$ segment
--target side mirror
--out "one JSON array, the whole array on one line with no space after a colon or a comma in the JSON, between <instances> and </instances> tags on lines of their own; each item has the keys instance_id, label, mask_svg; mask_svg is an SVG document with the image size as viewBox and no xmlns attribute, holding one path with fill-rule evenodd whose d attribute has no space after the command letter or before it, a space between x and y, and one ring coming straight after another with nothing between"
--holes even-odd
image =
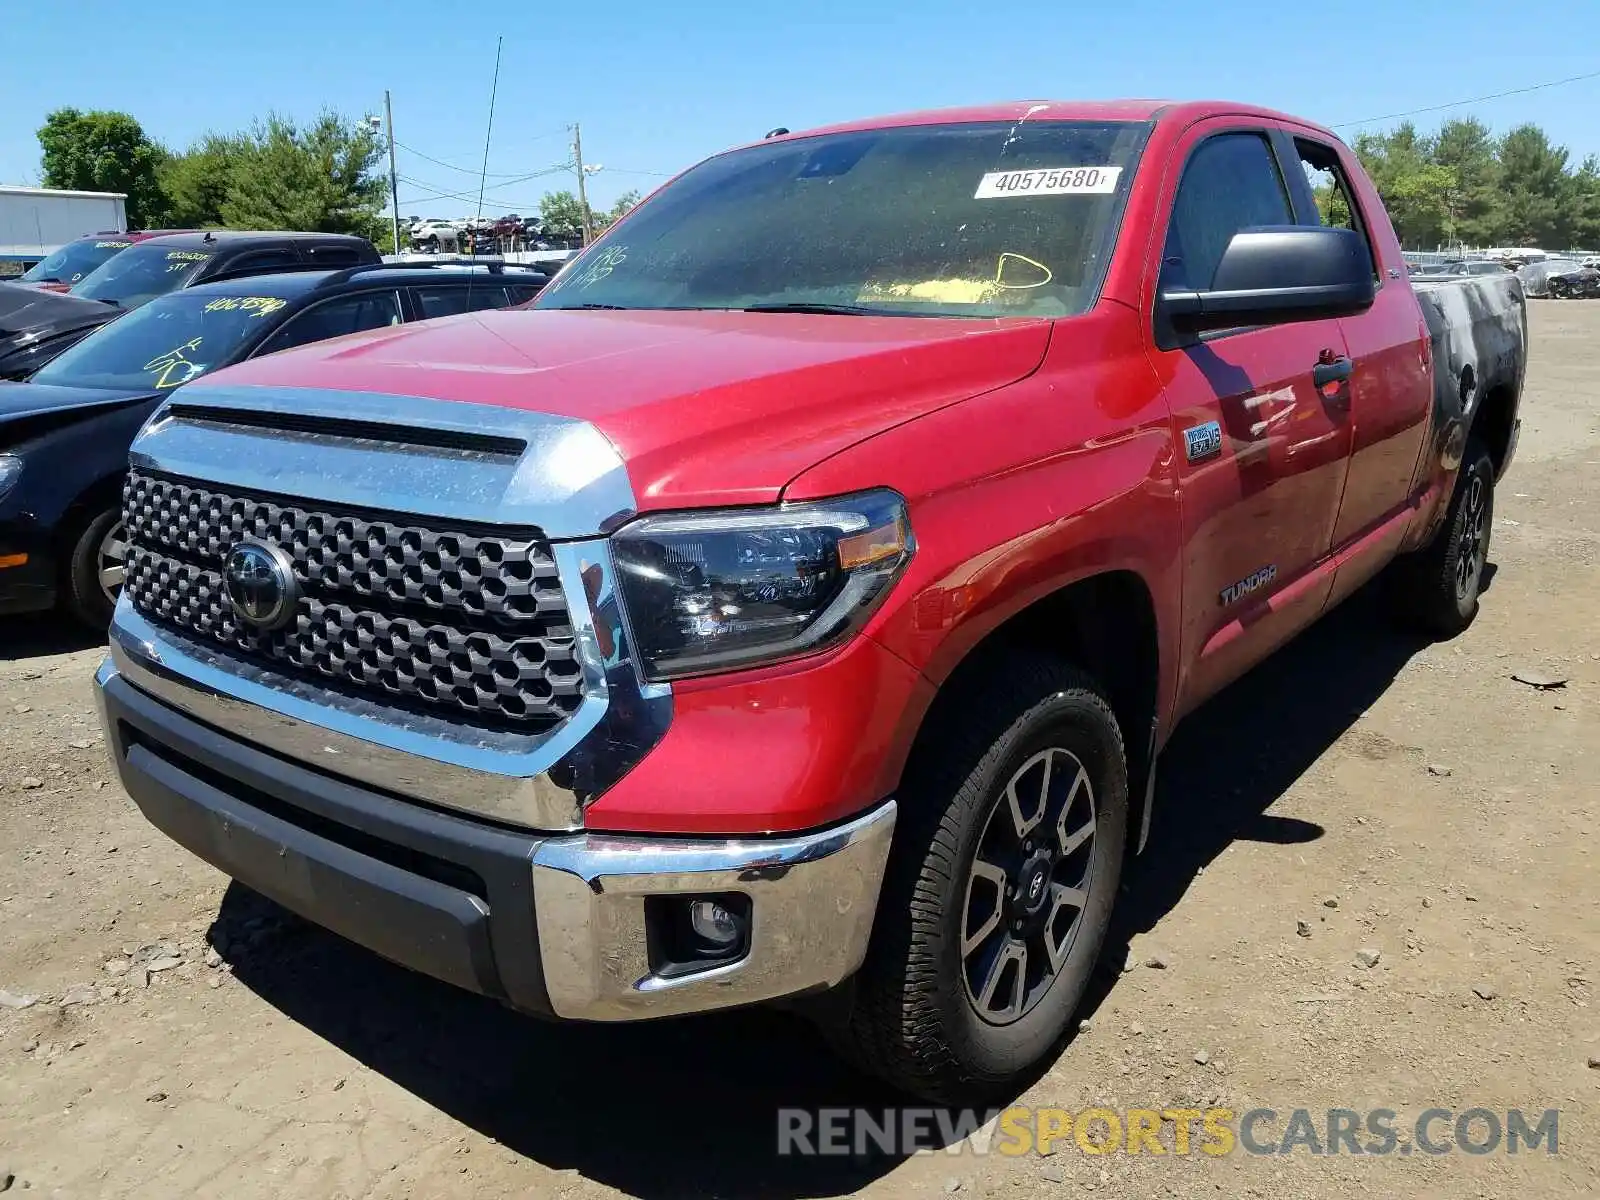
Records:
<instances>
[{"instance_id":1,"label":"side mirror","mask_svg":"<svg viewBox=\"0 0 1600 1200\"><path fill-rule=\"evenodd\" d=\"M1276 226L1244 229L1235 234L1224 252L1208 290L1163 290L1160 301L1163 312L1175 329L1195 333L1222 328L1266 325L1351 315L1370 308L1377 292L1367 241L1355 230L1314 226Z\"/></svg>"}]
</instances>

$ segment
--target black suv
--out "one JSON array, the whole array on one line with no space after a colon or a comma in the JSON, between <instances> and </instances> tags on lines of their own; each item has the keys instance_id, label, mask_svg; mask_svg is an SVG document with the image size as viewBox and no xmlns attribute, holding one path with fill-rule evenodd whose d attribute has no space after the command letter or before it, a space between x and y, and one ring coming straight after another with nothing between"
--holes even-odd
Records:
<instances>
[{"instance_id":1,"label":"black suv","mask_svg":"<svg viewBox=\"0 0 1600 1200\"><path fill-rule=\"evenodd\" d=\"M170 292L223 278L311 268L343 268L366 264L379 264L382 260L372 243L363 237L339 234L213 230L204 232L172 234L144 240L119 252L71 287L72 294L118 305L127 310Z\"/></svg>"},{"instance_id":2,"label":"black suv","mask_svg":"<svg viewBox=\"0 0 1600 1200\"><path fill-rule=\"evenodd\" d=\"M225 365L311 342L418 320L515 305L533 299L549 277L528 269L489 264L381 264L334 271L317 270L245 276L194 286L160 297L89 334L23 383L0 383L0 614L45 609L61 601L81 618L103 629L121 585L124 553L119 511L129 443L145 420L171 390Z\"/></svg>"}]
</instances>

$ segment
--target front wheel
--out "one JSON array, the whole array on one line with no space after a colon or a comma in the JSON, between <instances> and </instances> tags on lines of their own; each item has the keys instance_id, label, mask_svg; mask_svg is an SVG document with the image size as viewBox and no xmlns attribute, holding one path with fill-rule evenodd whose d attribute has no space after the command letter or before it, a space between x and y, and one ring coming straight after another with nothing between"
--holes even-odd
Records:
<instances>
[{"instance_id":1,"label":"front wheel","mask_svg":"<svg viewBox=\"0 0 1600 1200\"><path fill-rule=\"evenodd\" d=\"M850 1057L897 1088L936 1102L969 1101L1010 1087L1036 1068L1062 1042L1100 954L1120 877L1128 813L1127 773L1121 732L1099 685L1075 667L1054 660L1008 656L962 688L960 718L946 719L914 756L899 796L900 821L866 963L858 977L855 1003L846 1026L835 1031Z\"/></svg>"},{"instance_id":2,"label":"front wheel","mask_svg":"<svg viewBox=\"0 0 1600 1200\"><path fill-rule=\"evenodd\" d=\"M67 567L66 603L73 615L97 631L104 631L110 623L114 607L123 585L126 567L126 539L119 506L97 512L81 529L72 546Z\"/></svg>"}]
</instances>

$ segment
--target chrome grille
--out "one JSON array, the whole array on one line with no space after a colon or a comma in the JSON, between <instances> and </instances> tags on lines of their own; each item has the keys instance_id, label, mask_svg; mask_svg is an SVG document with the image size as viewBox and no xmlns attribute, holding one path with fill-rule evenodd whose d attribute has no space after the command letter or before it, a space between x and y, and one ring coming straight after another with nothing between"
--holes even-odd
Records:
<instances>
[{"instance_id":1,"label":"chrome grille","mask_svg":"<svg viewBox=\"0 0 1600 1200\"><path fill-rule=\"evenodd\" d=\"M516 537L444 531L374 514L329 513L274 499L234 496L195 484L132 472L124 489L124 518L129 546L125 590L134 607L149 618L289 671L318 676L409 704L532 729L547 728L574 712L581 701L581 672L558 574L548 541L536 531ZM263 632L237 619L224 590L221 566L229 548L246 536L274 543L290 555L300 592L294 619L283 629Z\"/></svg>"}]
</instances>

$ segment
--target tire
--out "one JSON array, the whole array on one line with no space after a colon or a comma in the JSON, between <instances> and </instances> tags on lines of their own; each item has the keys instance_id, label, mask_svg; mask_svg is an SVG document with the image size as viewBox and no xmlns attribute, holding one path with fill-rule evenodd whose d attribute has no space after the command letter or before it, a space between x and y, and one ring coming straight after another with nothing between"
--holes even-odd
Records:
<instances>
[{"instance_id":1,"label":"tire","mask_svg":"<svg viewBox=\"0 0 1600 1200\"><path fill-rule=\"evenodd\" d=\"M64 603L73 616L97 631L104 632L110 623L116 594L120 592L121 579L118 575L109 591L102 583L102 572L121 569L126 544L119 536L121 525L120 506L112 506L96 512L82 528L73 542L66 567Z\"/></svg>"},{"instance_id":2,"label":"tire","mask_svg":"<svg viewBox=\"0 0 1600 1200\"><path fill-rule=\"evenodd\" d=\"M1099 958L1119 883L1128 819L1127 769L1121 732L1100 686L1071 664L1009 654L963 685L960 712L921 741L899 794L899 821L866 962L856 978L854 1002L847 1018L827 1031L849 1059L898 1089L936 1103L969 1103L1007 1090L1033 1072L1062 1042ZM1081 836L1086 813L1092 832L1075 850L1050 860L1048 853ZM1001 860L1016 864L1005 878L1019 893L1005 900L997 874ZM1041 869L1047 870L1040 906L1023 916ZM1081 907L1074 913L1057 889L1082 884ZM1039 914L1047 911L1044 933L1058 954L1052 956L1036 934ZM1037 822L1033 841L1021 832L1037 803ZM1005 795L1009 783L1024 804L1012 806ZM1018 920L1026 959L1017 962ZM1031 976L1049 966L1050 976L1030 985Z\"/></svg>"},{"instance_id":3,"label":"tire","mask_svg":"<svg viewBox=\"0 0 1600 1200\"><path fill-rule=\"evenodd\" d=\"M1391 602L1402 623L1444 640L1464 631L1477 615L1483 572L1489 549L1493 523L1495 470L1492 458L1480 441L1469 442L1444 521L1430 543L1397 563L1391 586Z\"/></svg>"}]
</instances>

